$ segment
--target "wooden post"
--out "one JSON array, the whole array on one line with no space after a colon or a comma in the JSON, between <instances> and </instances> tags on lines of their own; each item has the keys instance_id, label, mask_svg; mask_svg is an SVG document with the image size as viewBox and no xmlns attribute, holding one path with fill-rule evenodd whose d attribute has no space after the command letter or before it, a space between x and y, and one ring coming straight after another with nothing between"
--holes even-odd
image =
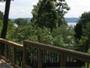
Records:
<instances>
[{"instance_id":1,"label":"wooden post","mask_svg":"<svg viewBox=\"0 0 90 68\"><path fill-rule=\"evenodd\" d=\"M60 68L65 68L66 64L66 59L67 57L63 54L61 54L60 57Z\"/></svg>"},{"instance_id":2,"label":"wooden post","mask_svg":"<svg viewBox=\"0 0 90 68\"><path fill-rule=\"evenodd\" d=\"M38 48L38 68L43 68L43 59L42 50Z\"/></svg>"},{"instance_id":3,"label":"wooden post","mask_svg":"<svg viewBox=\"0 0 90 68\"><path fill-rule=\"evenodd\" d=\"M26 54L26 45L24 41L23 44L23 57L22 62L23 60L22 67L23 68L27 67L26 66L26 56L25 58Z\"/></svg>"}]
</instances>

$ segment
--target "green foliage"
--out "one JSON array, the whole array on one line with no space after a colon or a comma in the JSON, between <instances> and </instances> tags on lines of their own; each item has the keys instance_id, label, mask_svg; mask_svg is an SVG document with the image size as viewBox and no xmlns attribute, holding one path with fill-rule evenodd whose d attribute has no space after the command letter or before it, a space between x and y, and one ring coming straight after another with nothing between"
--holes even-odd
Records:
<instances>
[{"instance_id":1,"label":"green foliage","mask_svg":"<svg viewBox=\"0 0 90 68\"><path fill-rule=\"evenodd\" d=\"M86 12L88 13L83 13L80 19L78 24L76 25L75 30L76 34L75 35L78 46L78 49L81 51L88 52L89 46L90 48L90 41L89 43L90 39L90 12Z\"/></svg>"},{"instance_id":2,"label":"green foliage","mask_svg":"<svg viewBox=\"0 0 90 68\"><path fill-rule=\"evenodd\" d=\"M61 27L57 27L56 30L55 28L52 34L54 38L54 40L53 40L55 45L64 47L69 48L73 48L75 44L74 39L74 31L72 27L68 27L67 25L61 25Z\"/></svg>"},{"instance_id":3,"label":"green foliage","mask_svg":"<svg viewBox=\"0 0 90 68\"><path fill-rule=\"evenodd\" d=\"M66 24L64 17L64 15L68 12L66 11L70 10L70 8L66 2L65 0L56 0L56 10L58 19L57 20L58 26L63 25L61 24Z\"/></svg>"},{"instance_id":4,"label":"green foliage","mask_svg":"<svg viewBox=\"0 0 90 68\"><path fill-rule=\"evenodd\" d=\"M22 43L22 41L26 39L26 40L30 40L40 42L42 43L55 45L60 47L73 48L74 48L74 43L75 45L74 38L74 31L72 27L68 27L68 26L64 24L65 25L61 25L61 27L54 28L52 32L50 32L50 29L46 28L47 27L42 28L35 26L32 25L32 23L27 23L29 24L21 25L15 29L15 32L13 34L14 41Z\"/></svg>"},{"instance_id":5,"label":"green foliage","mask_svg":"<svg viewBox=\"0 0 90 68\"><path fill-rule=\"evenodd\" d=\"M2 24L3 14L0 10L0 32L1 34Z\"/></svg>"},{"instance_id":6,"label":"green foliage","mask_svg":"<svg viewBox=\"0 0 90 68\"><path fill-rule=\"evenodd\" d=\"M43 28L44 27L52 29L51 30L52 32L53 28L54 28L61 25L61 24L65 22L64 17L63 17L65 13L65 9L68 10L68 6L66 2L61 0L39 0L38 4L35 6L34 5L34 9L32 11L33 16L32 21L34 23L40 27Z\"/></svg>"},{"instance_id":7,"label":"green foliage","mask_svg":"<svg viewBox=\"0 0 90 68\"><path fill-rule=\"evenodd\" d=\"M32 13L33 15L32 21L37 25L42 28L45 26L45 27L53 29L51 28L56 27L55 23L57 18L57 13L56 15L55 7L53 3L55 1L51 0L39 0L39 2L36 7L35 5L35 8L34 8Z\"/></svg>"},{"instance_id":8,"label":"green foliage","mask_svg":"<svg viewBox=\"0 0 90 68\"><path fill-rule=\"evenodd\" d=\"M12 36L10 36L13 32L15 27L13 21L9 20L9 22L7 32L7 38L11 39L9 38ZM0 35L1 33L1 32L3 24L3 14L0 10Z\"/></svg>"},{"instance_id":9,"label":"green foliage","mask_svg":"<svg viewBox=\"0 0 90 68\"><path fill-rule=\"evenodd\" d=\"M15 27L13 22L10 20L9 21L9 22L7 34L7 38L10 39L11 36L10 36L14 31ZM0 20L0 33L1 33L3 22L4 21Z\"/></svg>"},{"instance_id":10,"label":"green foliage","mask_svg":"<svg viewBox=\"0 0 90 68\"><path fill-rule=\"evenodd\" d=\"M3 18L3 14L0 10L0 20L4 19Z\"/></svg>"},{"instance_id":11,"label":"green foliage","mask_svg":"<svg viewBox=\"0 0 90 68\"><path fill-rule=\"evenodd\" d=\"M83 33L83 29L87 28L86 27L86 25L89 21L90 23L90 12L86 12L84 13L83 13L81 17L80 18L80 19L75 28L75 33L76 31L75 37L78 39L80 39Z\"/></svg>"},{"instance_id":12,"label":"green foliage","mask_svg":"<svg viewBox=\"0 0 90 68\"><path fill-rule=\"evenodd\" d=\"M15 38L13 40L17 42L21 42L20 43L24 40L27 39L34 40L32 41L37 40L36 36L35 35L35 31L29 22L28 24L22 25L21 25L17 27L16 28L13 34L12 33L12 37Z\"/></svg>"},{"instance_id":13,"label":"green foliage","mask_svg":"<svg viewBox=\"0 0 90 68\"><path fill-rule=\"evenodd\" d=\"M22 43L23 40L27 40L27 39L29 40L36 41L47 44L52 44L57 46L70 48L74 47L73 45L75 44L74 39L74 32L72 27L68 27L68 26L65 21L64 18L65 13L69 10L69 8L65 0L39 0L39 1L32 11L33 16L32 21L33 22L27 22L27 20L25 19L19 18L14 21L14 27L13 25L9 25L13 27L11 27L10 26L8 30L8 38L8 39L12 39L14 41ZM11 29L13 30L9 30L9 29Z\"/></svg>"},{"instance_id":14,"label":"green foliage","mask_svg":"<svg viewBox=\"0 0 90 68\"><path fill-rule=\"evenodd\" d=\"M42 29L38 27L37 32L38 41L44 43L53 44L53 40L52 42L53 38L49 29L44 27L43 29Z\"/></svg>"},{"instance_id":15,"label":"green foliage","mask_svg":"<svg viewBox=\"0 0 90 68\"><path fill-rule=\"evenodd\" d=\"M9 20L8 28L7 33L7 39L12 40L14 39L11 37L14 32L16 28L16 27L13 21Z\"/></svg>"},{"instance_id":16,"label":"green foliage","mask_svg":"<svg viewBox=\"0 0 90 68\"><path fill-rule=\"evenodd\" d=\"M2 24L2 20L0 20L0 32L1 34Z\"/></svg>"},{"instance_id":17,"label":"green foliage","mask_svg":"<svg viewBox=\"0 0 90 68\"><path fill-rule=\"evenodd\" d=\"M83 30L83 36L86 36L90 41L90 22L88 22Z\"/></svg>"},{"instance_id":18,"label":"green foliage","mask_svg":"<svg viewBox=\"0 0 90 68\"><path fill-rule=\"evenodd\" d=\"M28 21L27 20L22 18L17 18L19 19L15 19L14 23L15 23L19 26L27 24Z\"/></svg>"},{"instance_id":19,"label":"green foliage","mask_svg":"<svg viewBox=\"0 0 90 68\"><path fill-rule=\"evenodd\" d=\"M82 47L80 48L83 48L84 52L88 52L88 51L90 47L90 22L88 22L85 27L84 29L83 27L83 32L82 36L80 40L80 44Z\"/></svg>"},{"instance_id":20,"label":"green foliage","mask_svg":"<svg viewBox=\"0 0 90 68\"><path fill-rule=\"evenodd\" d=\"M56 0L57 11L60 16L64 16L65 14L65 12L66 14L69 9L70 11L70 8L66 2L65 0Z\"/></svg>"}]
</instances>

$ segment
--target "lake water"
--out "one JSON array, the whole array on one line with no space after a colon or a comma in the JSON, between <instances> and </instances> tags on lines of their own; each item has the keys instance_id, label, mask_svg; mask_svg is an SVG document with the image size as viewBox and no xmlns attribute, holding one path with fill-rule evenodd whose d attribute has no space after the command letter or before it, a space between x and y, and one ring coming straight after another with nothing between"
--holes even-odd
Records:
<instances>
[{"instance_id":1,"label":"lake water","mask_svg":"<svg viewBox=\"0 0 90 68\"><path fill-rule=\"evenodd\" d=\"M78 23L74 22L69 22L68 24L69 26L73 26L73 27Z\"/></svg>"}]
</instances>

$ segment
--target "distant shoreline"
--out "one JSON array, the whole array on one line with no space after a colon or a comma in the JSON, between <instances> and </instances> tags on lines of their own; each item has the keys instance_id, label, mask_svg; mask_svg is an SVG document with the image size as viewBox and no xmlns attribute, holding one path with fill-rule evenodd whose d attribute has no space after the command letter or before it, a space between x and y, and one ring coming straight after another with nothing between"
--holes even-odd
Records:
<instances>
[{"instance_id":1,"label":"distant shoreline","mask_svg":"<svg viewBox=\"0 0 90 68\"><path fill-rule=\"evenodd\" d=\"M73 18L65 18L66 22L72 22L70 23L74 22L72 23L77 22L79 21L79 18L75 18L71 17Z\"/></svg>"},{"instance_id":2,"label":"distant shoreline","mask_svg":"<svg viewBox=\"0 0 90 68\"><path fill-rule=\"evenodd\" d=\"M68 22L67 24L70 26L74 26L78 23L74 22Z\"/></svg>"},{"instance_id":3,"label":"distant shoreline","mask_svg":"<svg viewBox=\"0 0 90 68\"><path fill-rule=\"evenodd\" d=\"M74 27L77 23L79 20L79 18L76 18L73 17L69 18L65 18L65 19L69 26L73 26Z\"/></svg>"}]
</instances>

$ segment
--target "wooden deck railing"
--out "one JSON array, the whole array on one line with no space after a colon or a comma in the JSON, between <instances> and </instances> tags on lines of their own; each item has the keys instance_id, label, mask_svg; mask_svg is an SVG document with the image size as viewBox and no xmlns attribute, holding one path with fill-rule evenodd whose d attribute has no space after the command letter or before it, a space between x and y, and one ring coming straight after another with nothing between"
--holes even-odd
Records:
<instances>
[{"instance_id":1,"label":"wooden deck railing","mask_svg":"<svg viewBox=\"0 0 90 68\"><path fill-rule=\"evenodd\" d=\"M13 66L14 66L15 68L19 68L19 66L21 66L22 63L22 56L23 56L23 45L10 41L0 38L0 47L1 49L0 49L0 57L3 58L5 61L12 63ZM4 48L1 47L4 46ZM18 55L19 55L19 56ZM18 57L17 57L18 56ZM15 65L16 64L16 65ZM17 66L18 65L18 66Z\"/></svg>"},{"instance_id":2,"label":"wooden deck railing","mask_svg":"<svg viewBox=\"0 0 90 68\"><path fill-rule=\"evenodd\" d=\"M45 68L49 67L53 68L50 66L56 66L60 68L66 68L68 67L71 68L69 67L74 68L71 66L75 66L75 68L76 68L80 67L79 68L84 66L84 68L90 68L88 67L90 66L85 64L90 63L90 54L85 53L73 50L62 48L51 45L39 43L38 42L26 41L23 42L23 45L18 44L10 41L6 40L0 38L0 44L6 46L8 46L8 48L4 50L3 49L4 55L4 56L8 58L13 64L14 66L15 64L18 65L23 68L31 68L29 67L36 68Z\"/></svg>"}]
</instances>

